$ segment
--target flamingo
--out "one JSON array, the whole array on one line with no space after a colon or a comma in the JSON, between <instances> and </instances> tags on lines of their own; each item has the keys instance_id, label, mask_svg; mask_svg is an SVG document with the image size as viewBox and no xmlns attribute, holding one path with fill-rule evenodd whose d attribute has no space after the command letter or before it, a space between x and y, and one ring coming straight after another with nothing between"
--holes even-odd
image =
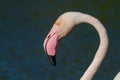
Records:
<instances>
[{"instance_id":1,"label":"flamingo","mask_svg":"<svg viewBox=\"0 0 120 80\"><path fill-rule=\"evenodd\" d=\"M43 43L44 49L45 51L49 59L49 60L54 67L56 64L56 48L59 40L65 36L72 30L74 26L80 23L85 23L83 22L91 24L97 31L99 35L100 39L100 44L96 53L93 60L90 65L87 69L83 75L80 80L92 80L92 79L96 72L103 60L106 54L108 46L108 37L107 32L105 28L100 21L96 18L90 15L84 13L71 11L72 12L67 12L62 14L56 21L52 28L46 37L44 41L44 45ZM120 79L116 79L116 80L120 80Z\"/></svg>"}]
</instances>

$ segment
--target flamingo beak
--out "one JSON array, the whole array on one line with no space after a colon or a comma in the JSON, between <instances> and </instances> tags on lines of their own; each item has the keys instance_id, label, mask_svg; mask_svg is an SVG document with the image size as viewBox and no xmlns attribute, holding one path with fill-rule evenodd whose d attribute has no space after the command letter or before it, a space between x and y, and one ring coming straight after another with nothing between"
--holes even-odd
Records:
<instances>
[{"instance_id":1,"label":"flamingo beak","mask_svg":"<svg viewBox=\"0 0 120 80\"><path fill-rule=\"evenodd\" d=\"M47 55L51 64L54 66L56 66L56 54L55 56Z\"/></svg>"},{"instance_id":2,"label":"flamingo beak","mask_svg":"<svg viewBox=\"0 0 120 80\"><path fill-rule=\"evenodd\" d=\"M54 66L56 66L56 47L58 43L58 37L59 37L57 33L50 32L45 39L44 44L44 49L49 59L50 63Z\"/></svg>"}]
</instances>

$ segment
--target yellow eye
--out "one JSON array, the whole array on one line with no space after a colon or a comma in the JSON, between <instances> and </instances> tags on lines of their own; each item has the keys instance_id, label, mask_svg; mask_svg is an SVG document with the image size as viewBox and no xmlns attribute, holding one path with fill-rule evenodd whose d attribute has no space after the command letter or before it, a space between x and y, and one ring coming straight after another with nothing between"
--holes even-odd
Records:
<instances>
[{"instance_id":1,"label":"yellow eye","mask_svg":"<svg viewBox=\"0 0 120 80\"><path fill-rule=\"evenodd\" d=\"M60 18L58 18L55 23L55 25L60 26L60 23L61 25L62 19Z\"/></svg>"}]
</instances>

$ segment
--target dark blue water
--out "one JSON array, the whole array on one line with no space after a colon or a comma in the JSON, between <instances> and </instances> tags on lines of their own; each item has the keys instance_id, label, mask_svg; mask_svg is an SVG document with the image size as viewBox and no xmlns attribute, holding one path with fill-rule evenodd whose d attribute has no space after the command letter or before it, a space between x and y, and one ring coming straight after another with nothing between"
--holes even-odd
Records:
<instances>
[{"instance_id":1,"label":"dark blue water","mask_svg":"<svg viewBox=\"0 0 120 80\"><path fill-rule=\"evenodd\" d=\"M44 39L55 21L59 15L67 11L77 11L87 13L92 15L96 17L103 23L106 28L108 32L109 38L109 42L110 42L108 51L104 61L103 62L96 74L93 80L112 80L113 78L120 69L120 14L120 7L119 5L120 1L116 0L102 0L96 1L98 0L89 1L85 0L81 1L77 1L69 0L70 1L60 0L56 1L52 0L51 1L45 0L1 0L0 3L0 80L74 80L79 80L79 79L87 68L92 60L93 56L96 51L99 44L99 38L94 28L90 27L92 26L88 24L80 24L76 27L74 29L67 37L61 40L58 46L57 51L57 66L55 67L51 66L47 58L43 49L43 43Z\"/></svg>"}]
</instances>

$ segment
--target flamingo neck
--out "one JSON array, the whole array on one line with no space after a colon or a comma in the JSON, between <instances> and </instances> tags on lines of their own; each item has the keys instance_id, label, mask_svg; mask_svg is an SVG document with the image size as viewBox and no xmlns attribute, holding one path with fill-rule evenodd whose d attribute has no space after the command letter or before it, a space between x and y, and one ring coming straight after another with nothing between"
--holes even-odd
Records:
<instances>
[{"instance_id":1,"label":"flamingo neck","mask_svg":"<svg viewBox=\"0 0 120 80\"><path fill-rule=\"evenodd\" d=\"M83 75L80 80L91 80L99 67L105 56L108 46L108 38L106 30L100 21L95 18L91 16L86 14L80 13L78 18L76 20L76 24L78 24L82 22L88 23L92 25L97 31L99 35L100 39L100 44L96 53L93 60L90 65L87 69Z\"/></svg>"}]
</instances>

